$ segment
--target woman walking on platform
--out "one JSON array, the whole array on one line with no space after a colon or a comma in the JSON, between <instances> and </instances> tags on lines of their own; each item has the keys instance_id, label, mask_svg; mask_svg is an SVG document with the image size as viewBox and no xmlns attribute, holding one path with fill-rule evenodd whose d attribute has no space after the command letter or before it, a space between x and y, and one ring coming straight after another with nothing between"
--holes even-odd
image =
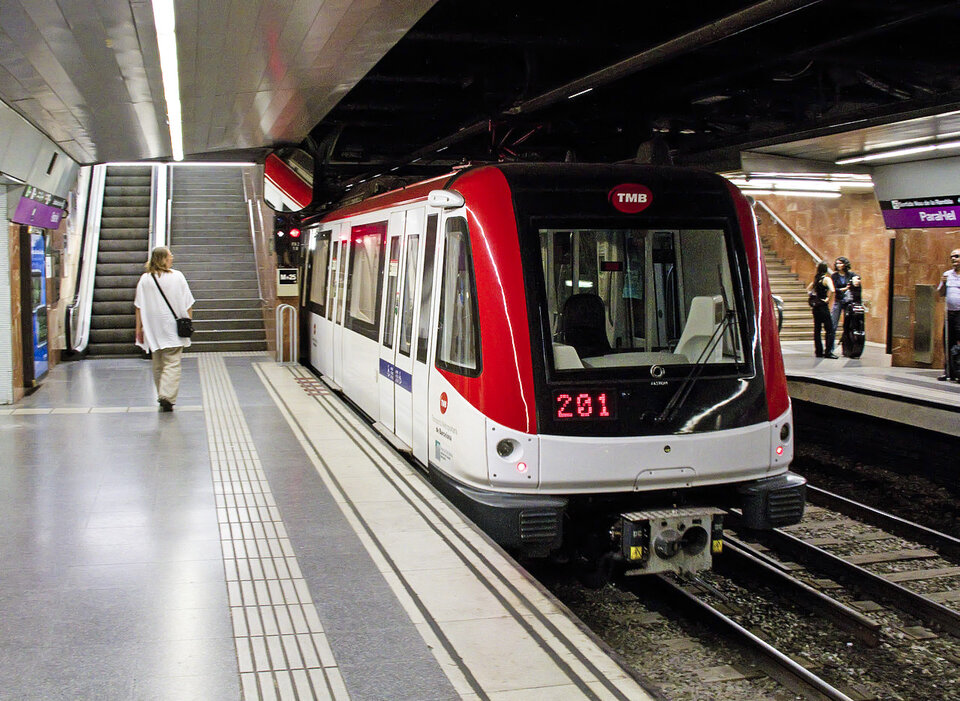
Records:
<instances>
[{"instance_id":1,"label":"woman walking on platform","mask_svg":"<svg viewBox=\"0 0 960 701\"><path fill-rule=\"evenodd\" d=\"M152 354L153 374L161 412L172 411L177 397L181 375L181 360L183 348L190 346L190 338L178 336L177 317L192 317L192 307L195 301L184 275L180 272L172 269L173 256L167 247L155 247L145 267L146 271L138 282L135 299L136 315L136 344Z\"/></svg>"},{"instance_id":2,"label":"woman walking on platform","mask_svg":"<svg viewBox=\"0 0 960 701\"><path fill-rule=\"evenodd\" d=\"M818 265L814 279L807 287L814 320L814 333L815 353L816 357L837 358L833 351L835 332L831 316L831 304L835 295L835 290L833 282L828 272L828 264L822 260ZM825 330L825 342L821 340L821 329Z\"/></svg>"}]
</instances>

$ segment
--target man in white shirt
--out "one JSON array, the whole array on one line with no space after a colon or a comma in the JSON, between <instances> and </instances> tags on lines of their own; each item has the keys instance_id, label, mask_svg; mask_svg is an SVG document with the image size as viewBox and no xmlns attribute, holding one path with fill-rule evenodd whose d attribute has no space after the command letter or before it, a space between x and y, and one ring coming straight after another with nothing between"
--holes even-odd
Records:
<instances>
[{"instance_id":1,"label":"man in white shirt","mask_svg":"<svg viewBox=\"0 0 960 701\"><path fill-rule=\"evenodd\" d=\"M951 259L952 269L945 271L942 276L938 288L939 294L945 297L946 313L944 338L945 348L945 373L936 379L943 381L951 380L960 382L960 350L958 346L960 342L960 248L952 250L950 255Z\"/></svg>"}]
</instances>

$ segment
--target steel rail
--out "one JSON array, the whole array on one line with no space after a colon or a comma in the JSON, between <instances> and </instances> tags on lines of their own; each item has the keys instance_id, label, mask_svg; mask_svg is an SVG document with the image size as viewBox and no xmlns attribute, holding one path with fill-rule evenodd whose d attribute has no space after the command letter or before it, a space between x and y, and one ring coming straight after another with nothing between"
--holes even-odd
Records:
<instances>
[{"instance_id":1,"label":"steel rail","mask_svg":"<svg viewBox=\"0 0 960 701\"><path fill-rule=\"evenodd\" d=\"M813 486L808 483L806 489L807 496L812 503L831 509L852 518L868 523L907 540L911 540L932 547L942 554L960 560L960 539L907 520L831 492Z\"/></svg>"},{"instance_id":2,"label":"steel rail","mask_svg":"<svg viewBox=\"0 0 960 701\"><path fill-rule=\"evenodd\" d=\"M823 549L808 543L779 529L762 532L761 538L770 542L776 548L816 569L823 571L832 577L851 581L864 591L877 598L888 602L893 606L918 618L930 626L960 637L960 612L951 609L868 570L845 560ZM734 512L728 512L725 519L735 528L739 525L739 516Z\"/></svg>"},{"instance_id":3,"label":"steel rail","mask_svg":"<svg viewBox=\"0 0 960 701\"><path fill-rule=\"evenodd\" d=\"M749 546L728 534L724 534L724 546L722 554L714 560L714 568L728 575L746 573L764 582L770 583L778 593L797 602L807 609L823 616L870 647L878 647L881 641L881 625L861 613L806 584L770 562Z\"/></svg>"},{"instance_id":4,"label":"steel rail","mask_svg":"<svg viewBox=\"0 0 960 701\"><path fill-rule=\"evenodd\" d=\"M758 656L761 668L773 679L807 699L838 701L853 701L851 698L802 666L769 644L708 604L702 601L662 575L651 575L649 580L657 584L676 607L684 610L706 623L723 636L735 639Z\"/></svg>"}]
</instances>

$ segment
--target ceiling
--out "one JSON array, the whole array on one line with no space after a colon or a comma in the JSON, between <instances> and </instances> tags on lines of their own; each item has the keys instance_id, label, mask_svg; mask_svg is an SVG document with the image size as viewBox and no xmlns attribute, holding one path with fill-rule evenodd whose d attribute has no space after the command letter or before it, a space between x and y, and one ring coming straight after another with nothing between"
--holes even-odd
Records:
<instances>
[{"instance_id":1,"label":"ceiling","mask_svg":"<svg viewBox=\"0 0 960 701\"><path fill-rule=\"evenodd\" d=\"M505 0L408 0L378 3L367 0L177 0L179 62L187 156L261 157L265 147L300 142L317 156L331 197L347 185L428 173L460 163L487 160L570 160L611 162L671 155L673 162L724 170L739 168L743 150L830 162L892 140L935 136L958 129L957 117L934 117L960 108L960 66L955 47L960 31L960 3L929 0L712 0L678 0L656 4L619 0L592 4ZM146 0L0 0L0 96L82 163L170 157L150 1Z\"/></svg>"}]
</instances>

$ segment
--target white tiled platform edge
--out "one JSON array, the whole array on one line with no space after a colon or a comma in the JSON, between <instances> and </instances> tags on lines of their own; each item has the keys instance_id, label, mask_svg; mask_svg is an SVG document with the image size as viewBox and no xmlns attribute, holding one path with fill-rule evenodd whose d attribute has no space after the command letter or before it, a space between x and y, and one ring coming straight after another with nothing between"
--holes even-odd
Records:
<instances>
[{"instance_id":1,"label":"white tiled platform edge","mask_svg":"<svg viewBox=\"0 0 960 701\"><path fill-rule=\"evenodd\" d=\"M219 525L243 694L245 699L349 699L347 692L283 524L224 363L222 354L198 354Z\"/></svg>"},{"instance_id":2,"label":"white tiled platform edge","mask_svg":"<svg viewBox=\"0 0 960 701\"><path fill-rule=\"evenodd\" d=\"M459 694L465 699L489 698L498 701L533 698L568 699L648 699L652 697L579 627L577 622L525 576L519 568L431 489L420 474L396 454L333 394L308 390L313 377L304 369L257 362L254 367L338 505Z\"/></svg>"}]
</instances>

